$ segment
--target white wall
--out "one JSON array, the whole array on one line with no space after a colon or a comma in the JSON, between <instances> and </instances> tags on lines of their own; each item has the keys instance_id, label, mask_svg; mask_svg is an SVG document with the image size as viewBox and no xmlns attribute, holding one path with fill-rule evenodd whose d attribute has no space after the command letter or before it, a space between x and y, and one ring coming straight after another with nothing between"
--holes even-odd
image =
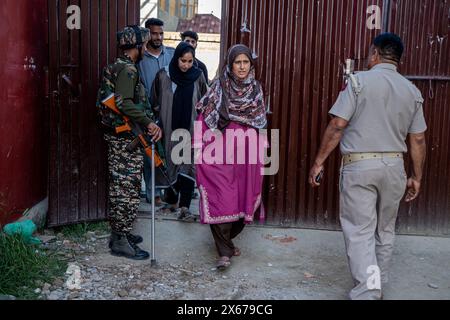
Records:
<instances>
[{"instance_id":1,"label":"white wall","mask_svg":"<svg viewBox=\"0 0 450 320\"><path fill-rule=\"evenodd\" d=\"M207 14L212 12L216 17L221 18L221 13L222 1L220 0L199 0L199 4L198 13L203 14Z\"/></svg>"},{"instance_id":2,"label":"white wall","mask_svg":"<svg viewBox=\"0 0 450 320\"><path fill-rule=\"evenodd\" d=\"M150 0L141 10L140 14L141 18L141 25L143 26L145 25L145 21L150 18L157 18L158 9L157 4L158 4L158 0ZM151 12L150 16L146 19L144 19L149 13L150 12ZM141 0L141 3L144 3L144 0ZM153 8L153 12L152 10Z\"/></svg>"}]
</instances>

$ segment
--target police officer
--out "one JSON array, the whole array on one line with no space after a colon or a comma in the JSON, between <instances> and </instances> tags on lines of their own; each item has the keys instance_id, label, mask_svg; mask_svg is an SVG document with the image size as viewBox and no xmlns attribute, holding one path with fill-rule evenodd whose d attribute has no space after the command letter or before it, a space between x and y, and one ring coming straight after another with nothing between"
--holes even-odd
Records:
<instances>
[{"instance_id":1,"label":"police officer","mask_svg":"<svg viewBox=\"0 0 450 320\"><path fill-rule=\"evenodd\" d=\"M112 130L104 135L108 145L109 185L109 215L112 232L110 246L112 254L138 260L149 259L149 253L140 249L137 244L143 241L142 237L130 233L133 228L133 223L136 218L138 207L140 203L140 189L142 176L144 152L141 147L137 148L132 152L125 150L135 138L129 133L115 134ZM148 131L155 141L161 140L162 134L161 130L152 120L150 115L146 113L148 101L136 65L142 58L145 45L149 38L149 30L138 26L129 26L117 34L118 44L123 53L113 64L105 68L102 87L104 91L113 91L116 96L116 105L120 111ZM115 126L123 124L122 118L119 116L113 121Z\"/></svg>"},{"instance_id":2,"label":"police officer","mask_svg":"<svg viewBox=\"0 0 450 320\"><path fill-rule=\"evenodd\" d=\"M316 179L324 169L324 162L340 142L343 163L340 179L340 217L350 269L355 285L349 296L353 299L369 300L382 298L382 289L388 280L388 267L392 256L396 221L399 205L407 188L406 201L411 202L419 196L426 150L425 133L427 128L424 117L422 105L424 101L419 90L409 81L396 71L404 49L401 39L396 34L386 33L375 38L371 47L368 62L369 71L357 73L340 95L329 113L334 117L326 129L320 149L310 172L309 183L314 187L318 187L321 182ZM408 136L410 144L410 155L413 162L411 178L408 179L404 168L403 156L408 150L406 142Z\"/></svg>"}]
</instances>

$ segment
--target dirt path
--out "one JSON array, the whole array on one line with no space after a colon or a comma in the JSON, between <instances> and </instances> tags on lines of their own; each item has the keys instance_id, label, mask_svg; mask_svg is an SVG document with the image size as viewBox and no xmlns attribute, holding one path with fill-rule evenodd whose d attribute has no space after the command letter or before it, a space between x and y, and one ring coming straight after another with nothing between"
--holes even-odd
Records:
<instances>
[{"instance_id":1,"label":"dirt path","mask_svg":"<svg viewBox=\"0 0 450 320\"><path fill-rule=\"evenodd\" d=\"M111 256L107 248L107 238L91 234L85 243L62 242L69 251L68 255L80 272L80 288L71 290L67 286L68 275L62 281L42 287L42 298L53 299L164 299L201 299L236 299L241 300L270 299L346 299L352 283L347 265L342 234L337 232L259 227L247 227L235 243L242 249L242 256L233 258L231 269L222 273L214 268L216 254L209 227L194 223L184 223L173 220L174 216L160 215L156 224L156 247L157 267L151 267L149 261L139 262ZM398 236L391 275L391 283L385 293L385 299L450 299L450 239L406 236ZM135 225L135 232L145 237L142 249L150 250L150 216L143 214Z\"/></svg>"}]
</instances>

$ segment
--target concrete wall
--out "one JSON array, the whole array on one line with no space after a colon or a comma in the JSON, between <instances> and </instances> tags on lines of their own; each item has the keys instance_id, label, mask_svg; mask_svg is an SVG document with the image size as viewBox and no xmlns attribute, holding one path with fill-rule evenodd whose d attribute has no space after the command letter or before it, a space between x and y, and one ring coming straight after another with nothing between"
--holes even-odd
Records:
<instances>
[{"instance_id":1,"label":"concrete wall","mask_svg":"<svg viewBox=\"0 0 450 320\"><path fill-rule=\"evenodd\" d=\"M168 14L166 11L158 9L158 18L164 21L165 27L164 25L165 30L170 31L174 31L176 30L178 26L179 18L176 16Z\"/></svg>"}]
</instances>

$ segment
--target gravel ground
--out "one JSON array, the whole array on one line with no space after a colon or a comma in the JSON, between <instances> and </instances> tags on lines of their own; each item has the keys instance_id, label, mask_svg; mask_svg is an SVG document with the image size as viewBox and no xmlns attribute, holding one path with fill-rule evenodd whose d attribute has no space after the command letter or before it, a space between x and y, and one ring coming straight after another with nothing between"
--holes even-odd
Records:
<instances>
[{"instance_id":1,"label":"gravel ground","mask_svg":"<svg viewBox=\"0 0 450 320\"><path fill-rule=\"evenodd\" d=\"M341 232L261 227L247 227L235 242L243 252L242 256L233 258L233 265L226 272L219 272L214 268L216 253L209 227L194 223L176 222L176 213L161 213L157 215L156 227L157 233L157 267L152 267L149 260L140 262L111 256L108 249L109 233L103 231L89 232L80 240L67 239L60 234L55 235L50 231L46 231L43 237L49 249L54 250L69 263L68 271L64 277L50 284L40 283L36 285L36 292L40 294L40 299L59 300L312 300L320 299L331 300L345 300L352 283L346 259L344 243ZM397 236L391 271L391 283L384 295L386 299L418 300L423 299L450 299L450 263L450 238ZM150 250L148 205L143 205L134 233L144 235L144 242L139 246L146 250Z\"/></svg>"},{"instance_id":2,"label":"gravel ground","mask_svg":"<svg viewBox=\"0 0 450 320\"><path fill-rule=\"evenodd\" d=\"M41 299L56 300L163 300L218 299L222 300L239 299L248 288L245 282L248 275L244 274L239 277L218 272L215 268L208 268L204 266L196 266L187 254L183 265L164 263L151 267L149 262L136 262L120 258L111 257L107 248L108 239L101 235L99 240L95 235L91 235L86 242L75 242L68 240L60 240L46 246L57 249L62 257L69 259L69 273L62 279L56 279L52 284L44 283L35 289L41 294ZM79 269L79 287L75 288L74 272L70 272L70 269ZM217 290L218 286L229 288L219 294Z\"/></svg>"}]
</instances>

